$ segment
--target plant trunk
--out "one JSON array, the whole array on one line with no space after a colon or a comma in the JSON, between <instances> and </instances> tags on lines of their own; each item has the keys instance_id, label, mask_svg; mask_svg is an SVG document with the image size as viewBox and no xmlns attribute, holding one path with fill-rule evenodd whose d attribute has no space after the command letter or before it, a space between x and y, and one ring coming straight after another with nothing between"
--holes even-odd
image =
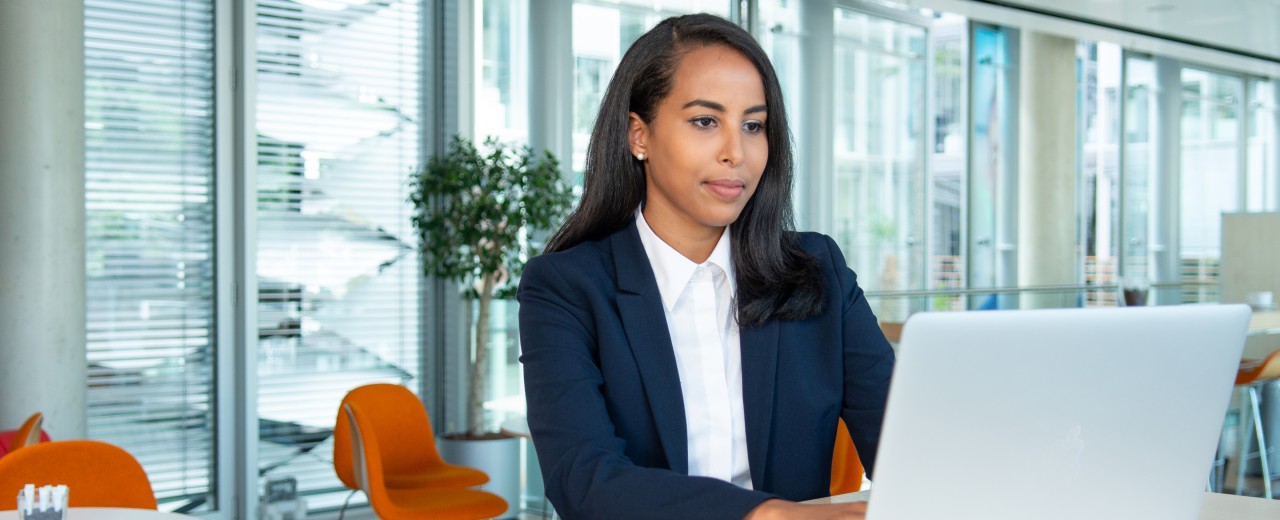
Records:
<instances>
[{"instance_id":1,"label":"plant trunk","mask_svg":"<svg viewBox=\"0 0 1280 520\"><path fill-rule=\"evenodd\" d=\"M498 273L488 273L483 276L481 289L479 293L479 307L475 333L475 358L472 366L469 397L468 432L472 438L481 438L484 433L484 411L483 407L488 369L488 341L490 305L494 288L499 275Z\"/></svg>"}]
</instances>

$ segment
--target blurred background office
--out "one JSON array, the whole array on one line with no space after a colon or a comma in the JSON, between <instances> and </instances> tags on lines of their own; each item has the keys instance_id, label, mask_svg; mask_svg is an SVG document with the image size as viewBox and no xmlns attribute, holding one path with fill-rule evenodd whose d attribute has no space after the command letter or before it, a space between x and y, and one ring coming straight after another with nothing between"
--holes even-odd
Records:
<instances>
[{"instance_id":1,"label":"blurred background office","mask_svg":"<svg viewBox=\"0 0 1280 520\"><path fill-rule=\"evenodd\" d=\"M565 178L580 186L587 141L599 101L621 55L634 39L665 17L692 12L718 13L747 27L770 52L784 89L799 158L796 203L800 228L829 233L840 244L881 321L900 322L917 311L1114 306L1127 283L1146 287L1153 305L1223 301L1222 215L1280 210L1280 0L1008 0L53 0L0 1L0 396L0 427L17 424L37 408L54 438L90 437L123 446L144 464L162 507L214 518L255 518L266 479L293 476L314 517L336 510L347 494L333 473L331 436L339 401L350 388L377 381L403 384L418 394L441 432L464 428L468 328L475 305L449 283L421 277L408 199L408 175L457 133L478 140L491 135L560 156ZM523 414L515 301L494 308L486 419L494 428ZM530 454L520 467L531 507L541 500ZM1260 336L1256 351L1277 346Z\"/></svg>"}]
</instances>

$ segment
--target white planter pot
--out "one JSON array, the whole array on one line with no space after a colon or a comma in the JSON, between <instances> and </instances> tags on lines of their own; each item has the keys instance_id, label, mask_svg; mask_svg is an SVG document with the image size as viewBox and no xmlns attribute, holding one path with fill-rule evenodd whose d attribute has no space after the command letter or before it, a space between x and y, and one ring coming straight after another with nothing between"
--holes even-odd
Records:
<instances>
[{"instance_id":1,"label":"white planter pot","mask_svg":"<svg viewBox=\"0 0 1280 520\"><path fill-rule=\"evenodd\" d=\"M457 440L437 437L436 444L441 456L446 462L478 469L485 472L490 478L489 482L477 488L498 495L509 503L507 511L495 518L516 518L520 510L520 437L514 437L491 440Z\"/></svg>"}]
</instances>

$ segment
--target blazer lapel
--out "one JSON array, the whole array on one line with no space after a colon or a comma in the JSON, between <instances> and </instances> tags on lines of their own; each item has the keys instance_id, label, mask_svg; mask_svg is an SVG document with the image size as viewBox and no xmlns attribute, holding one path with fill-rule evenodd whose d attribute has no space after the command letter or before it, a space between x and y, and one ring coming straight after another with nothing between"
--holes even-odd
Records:
<instances>
[{"instance_id":1,"label":"blazer lapel","mask_svg":"<svg viewBox=\"0 0 1280 520\"><path fill-rule=\"evenodd\" d=\"M740 330L741 353L743 377L743 401L748 449L748 456L753 485L758 486L764 485L767 456L772 422L772 413L775 395L776 372L780 332L780 324L775 320L770 320L759 327Z\"/></svg>"},{"instance_id":2,"label":"blazer lapel","mask_svg":"<svg viewBox=\"0 0 1280 520\"><path fill-rule=\"evenodd\" d=\"M617 302L622 323L638 367L660 441L672 470L687 474L688 464L687 427L678 370L656 279L633 221L612 235L610 239L618 284Z\"/></svg>"}]
</instances>

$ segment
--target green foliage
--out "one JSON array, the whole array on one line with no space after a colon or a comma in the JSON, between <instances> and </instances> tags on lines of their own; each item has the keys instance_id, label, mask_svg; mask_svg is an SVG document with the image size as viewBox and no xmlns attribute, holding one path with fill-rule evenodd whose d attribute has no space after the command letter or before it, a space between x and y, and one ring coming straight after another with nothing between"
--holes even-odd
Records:
<instances>
[{"instance_id":1,"label":"green foliage","mask_svg":"<svg viewBox=\"0 0 1280 520\"><path fill-rule=\"evenodd\" d=\"M547 151L536 157L530 148L507 145L491 137L485 140L483 151L478 149L466 138L454 135L445 154L432 157L426 167L412 176L410 200L415 208L413 223L418 232L424 274L452 280L466 287L470 296L477 297L475 284L486 275L500 273L507 281L495 296L508 298L514 291L514 285L528 257L536 254L527 238L530 231L551 229L558 225L573 203L571 190L562 180L557 159Z\"/></svg>"},{"instance_id":2,"label":"green foliage","mask_svg":"<svg viewBox=\"0 0 1280 520\"><path fill-rule=\"evenodd\" d=\"M475 327L475 347L470 379L468 431L471 438L483 438L483 393L486 386L489 306L493 297L505 298L514 295L515 284L528 258L536 253L529 239L530 232L552 229L570 209L573 199L570 188L562 181L558 161L549 152L537 157L529 147L513 147L491 138L485 140L483 153L462 136L454 136L445 154L432 157L426 167L412 176L410 200L415 209L412 219L420 238L419 246L424 274L458 282L468 296L478 299L479 312Z\"/></svg>"}]
</instances>

